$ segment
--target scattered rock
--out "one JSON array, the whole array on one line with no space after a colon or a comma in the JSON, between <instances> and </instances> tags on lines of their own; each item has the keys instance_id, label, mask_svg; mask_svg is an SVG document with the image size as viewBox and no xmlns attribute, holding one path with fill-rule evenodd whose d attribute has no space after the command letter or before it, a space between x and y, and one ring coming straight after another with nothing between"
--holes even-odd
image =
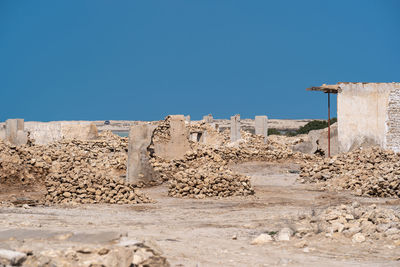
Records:
<instances>
[{"instance_id":1,"label":"scattered rock","mask_svg":"<svg viewBox=\"0 0 400 267\"><path fill-rule=\"evenodd\" d=\"M283 228L278 232L278 233L276 237L276 240L279 241L289 241L291 237L292 237L294 232L293 231L293 230L287 227Z\"/></svg>"},{"instance_id":2,"label":"scattered rock","mask_svg":"<svg viewBox=\"0 0 400 267\"><path fill-rule=\"evenodd\" d=\"M333 190L350 190L354 195L361 196L386 197L400 197L400 181L398 177L400 173L400 155L390 150L385 150L378 147L369 147L371 148L358 149L351 152L337 155L331 158L320 159L316 161L304 163L301 169L299 180L304 183L318 183L322 189Z\"/></svg>"},{"instance_id":3,"label":"scattered rock","mask_svg":"<svg viewBox=\"0 0 400 267\"><path fill-rule=\"evenodd\" d=\"M300 220L298 222L299 226L296 226L296 237L301 238L311 235L322 234L328 237L337 237L341 236L351 238L355 244L363 242L368 238L370 240L383 240L393 242L393 244L400 240L400 211L392 209L378 207L375 205L365 206L361 206L357 201L349 205L342 205L329 207L323 210L302 216L299 216ZM304 229L316 229L316 231L310 231Z\"/></svg>"},{"instance_id":4,"label":"scattered rock","mask_svg":"<svg viewBox=\"0 0 400 267\"><path fill-rule=\"evenodd\" d=\"M22 264L26 259L27 255L24 253L16 251L3 249L0 249L0 265L2 264L9 265L18 266Z\"/></svg>"},{"instance_id":5,"label":"scattered rock","mask_svg":"<svg viewBox=\"0 0 400 267\"><path fill-rule=\"evenodd\" d=\"M272 239L271 235L267 234L263 233L265 234L261 234L250 242L252 243L250 244L255 245L260 245L271 242L273 241L273 237Z\"/></svg>"},{"instance_id":6,"label":"scattered rock","mask_svg":"<svg viewBox=\"0 0 400 267\"><path fill-rule=\"evenodd\" d=\"M361 243L365 241L366 240L365 236L361 233L356 233L358 234L353 235L352 240L353 243Z\"/></svg>"}]
</instances>

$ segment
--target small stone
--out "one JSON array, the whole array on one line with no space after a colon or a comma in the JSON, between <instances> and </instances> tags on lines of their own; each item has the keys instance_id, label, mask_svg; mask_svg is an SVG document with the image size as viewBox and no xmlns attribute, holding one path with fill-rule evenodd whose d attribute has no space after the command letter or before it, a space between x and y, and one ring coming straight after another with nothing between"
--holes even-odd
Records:
<instances>
[{"instance_id":1,"label":"small stone","mask_svg":"<svg viewBox=\"0 0 400 267\"><path fill-rule=\"evenodd\" d=\"M99 255L106 255L110 250L107 248L101 248L98 252Z\"/></svg>"},{"instance_id":2,"label":"small stone","mask_svg":"<svg viewBox=\"0 0 400 267\"><path fill-rule=\"evenodd\" d=\"M136 254L134 255L133 256L132 264L134 264L136 266L140 264L143 260L142 257Z\"/></svg>"},{"instance_id":3,"label":"small stone","mask_svg":"<svg viewBox=\"0 0 400 267\"><path fill-rule=\"evenodd\" d=\"M290 239L293 235L293 230L290 229L290 228L284 227L286 228L282 228L279 232L276 238L278 242L279 241L289 241Z\"/></svg>"},{"instance_id":4,"label":"small stone","mask_svg":"<svg viewBox=\"0 0 400 267\"><path fill-rule=\"evenodd\" d=\"M11 265L21 265L26 259L27 255L24 253L16 251L3 249L0 249L0 258L7 260Z\"/></svg>"},{"instance_id":5,"label":"small stone","mask_svg":"<svg viewBox=\"0 0 400 267\"><path fill-rule=\"evenodd\" d=\"M361 243L365 241L366 240L365 236L361 233L356 233L358 234L353 235L352 240L353 243Z\"/></svg>"},{"instance_id":6,"label":"small stone","mask_svg":"<svg viewBox=\"0 0 400 267\"><path fill-rule=\"evenodd\" d=\"M307 242L304 240L301 241L295 244L295 247L299 248L303 248L307 246Z\"/></svg>"},{"instance_id":7,"label":"small stone","mask_svg":"<svg viewBox=\"0 0 400 267\"><path fill-rule=\"evenodd\" d=\"M65 192L64 191L63 196L67 198L71 197L71 193L69 192Z\"/></svg>"},{"instance_id":8,"label":"small stone","mask_svg":"<svg viewBox=\"0 0 400 267\"><path fill-rule=\"evenodd\" d=\"M76 252L84 254L88 254L92 253L92 250L88 248L81 248L77 250L76 251Z\"/></svg>"},{"instance_id":9,"label":"small stone","mask_svg":"<svg viewBox=\"0 0 400 267\"><path fill-rule=\"evenodd\" d=\"M251 244L254 245L260 245L274 241L273 240L273 238L268 234L262 234L260 235L251 241Z\"/></svg>"}]
</instances>

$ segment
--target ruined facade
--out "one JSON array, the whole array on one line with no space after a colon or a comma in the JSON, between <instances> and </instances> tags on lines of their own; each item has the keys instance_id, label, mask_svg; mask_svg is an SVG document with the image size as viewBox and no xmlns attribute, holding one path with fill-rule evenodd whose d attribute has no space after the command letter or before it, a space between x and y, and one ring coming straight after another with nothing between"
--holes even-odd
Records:
<instances>
[{"instance_id":1,"label":"ruined facade","mask_svg":"<svg viewBox=\"0 0 400 267\"><path fill-rule=\"evenodd\" d=\"M396 152L400 152L400 83L338 83L337 111L339 148L340 152L346 152L361 146L377 145L383 148L392 150Z\"/></svg>"}]
</instances>

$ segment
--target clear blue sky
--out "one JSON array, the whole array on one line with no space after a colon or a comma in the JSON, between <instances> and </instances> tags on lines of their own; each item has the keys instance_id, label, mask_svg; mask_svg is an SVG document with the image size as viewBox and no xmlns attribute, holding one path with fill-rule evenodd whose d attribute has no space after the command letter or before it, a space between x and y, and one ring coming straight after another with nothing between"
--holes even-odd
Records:
<instances>
[{"instance_id":1,"label":"clear blue sky","mask_svg":"<svg viewBox=\"0 0 400 267\"><path fill-rule=\"evenodd\" d=\"M0 121L10 118L19 117L29 120L100 120L113 119L136 120L158 120L169 114L190 114L194 120L210 112L217 118L226 118L237 113L246 118L265 114L272 118L326 118L326 95L316 92L305 92L306 87L342 81L383 82L400 81L400 1L392 0L280 1L186 0L134 1L70 0L28 1L0 0ZM336 113L335 96L333 104Z\"/></svg>"}]
</instances>

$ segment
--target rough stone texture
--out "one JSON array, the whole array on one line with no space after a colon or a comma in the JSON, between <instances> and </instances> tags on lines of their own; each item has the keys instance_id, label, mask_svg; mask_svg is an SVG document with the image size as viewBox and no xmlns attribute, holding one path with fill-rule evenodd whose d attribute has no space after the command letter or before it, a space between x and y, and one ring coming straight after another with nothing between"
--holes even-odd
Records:
<instances>
[{"instance_id":1,"label":"rough stone texture","mask_svg":"<svg viewBox=\"0 0 400 267\"><path fill-rule=\"evenodd\" d=\"M61 203L115 203L120 204L150 202L148 198L139 192L136 186L123 181L120 177L126 173L127 149L127 139L106 132L101 134L98 140L89 141L77 140L62 140L46 146L31 144L20 146L13 146L0 141L0 187L7 185L14 186L18 185L35 187L43 186L47 193L42 201L48 204Z\"/></svg>"},{"instance_id":2,"label":"rough stone texture","mask_svg":"<svg viewBox=\"0 0 400 267\"><path fill-rule=\"evenodd\" d=\"M273 241L273 237L272 239L271 235L267 234L262 234L260 235L251 241L251 245L261 245L272 242Z\"/></svg>"},{"instance_id":3,"label":"rough stone texture","mask_svg":"<svg viewBox=\"0 0 400 267\"><path fill-rule=\"evenodd\" d=\"M159 157L168 160L178 159L183 158L186 152L190 150L189 139L189 134L188 130L185 125L185 120L183 115L170 115L155 129L152 140L152 149L154 149L154 154Z\"/></svg>"},{"instance_id":4,"label":"rough stone texture","mask_svg":"<svg viewBox=\"0 0 400 267\"><path fill-rule=\"evenodd\" d=\"M5 266L9 265L16 266L20 266L26 259L27 255L24 253L16 251L4 249L0 249L0 266L4 266L2 264L6 265Z\"/></svg>"},{"instance_id":5,"label":"rough stone texture","mask_svg":"<svg viewBox=\"0 0 400 267\"><path fill-rule=\"evenodd\" d=\"M320 187L330 190L350 190L353 194L358 195L380 197L400 197L400 181L398 177L400 174L400 155L390 150L384 150L378 147L372 147L364 149L360 149L344 154L340 154L331 158L321 159L317 161L302 164L300 175L300 181L306 183L318 183Z\"/></svg>"},{"instance_id":6,"label":"rough stone texture","mask_svg":"<svg viewBox=\"0 0 400 267\"><path fill-rule=\"evenodd\" d=\"M255 116L255 133L256 135L260 135L264 136L265 140L266 141L267 141L268 133L268 117L266 116Z\"/></svg>"},{"instance_id":7,"label":"rough stone texture","mask_svg":"<svg viewBox=\"0 0 400 267\"><path fill-rule=\"evenodd\" d=\"M333 206L320 211L314 210L307 214L299 215L296 225L296 236L300 238L304 238L315 235L323 235L329 237L336 235L336 239L339 236L350 239L354 243L361 243L368 240L383 240L388 243L400 240L400 214L398 210L377 207L376 205L362 206L356 201L349 205L343 205Z\"/></svg>"},{"instance_id":8,"label":"rough stone texture","mask_svg":"<svg viewBox=\"0 0 400 267\"><path fill-rule=\"evenodd\" d=\"M169 196L180 197L202 198L209 197L224 197L238 195L244 196L253 194L253 190L250 183L249 177L236 173L229 168L229 164L254 160L269 161L275 161L291 159L294 160L311 160L313 156L300 153L294 153L289 147L294 143L298 142L298 138L292 138L281 136L272 136L267 144L265 144L262 136L258 136L248 133L242 132L243 138L242 142L237 146L228 146L229 142L229 132L223 133L222 146L211 146L196 142L192 142L192 151L187 152L183 159L170 161L162 159L158 157L153 157L151 162L155 170L162 180L170 182L169 192Z\"/></svg>"},{"instance_id":9,"label":"rough stone texture","mask_svg":"<svg viewBox=\"0 0 400 267\"><path fill-rule=\"evenodd\" d=\"M386 134L384 140L385 147L392 150L396 152L400 152L400 85L392 89L389 95L387 114L386 127Z\"/></svg>"},{"instance_id":10,"label":"rough stone texture","mask_svg":"<svg viewBox=\"0 0 400 267\"><path fill-rule=\"evenodd\" d=\"M194 198L217 197L224 197L236 195L240 195L244 196L253 194L255 192L251 187L249 177L235 173L228 168L228 162L225 160L214 151L200 148L194 151L187 152L184 159L179 160L175 160L171 162L157 162L157 159L152 160L156 170L167 176L165 180L169 180L169 195L175 197L190 197Z\"/></svg>"},{"instance_id":11,"label":"rough stone texture","mask_svg":"<svg viewBox=\"0 0 400 267\"><path fill-rule=\"evenodd\" d=\"M390 148L399 151L396 143L398 142L399 124L397 119L399 103L398 96L400 88L400 83L339 83L340 89L337 102L338 110L338 136L340 152L346 152L361 147L373 145L377 145L383 148Z\"/></svg>"},{"instance_id":12,"label":"rough stone texture","mask_svg":"<svg viewBox=\"0 0 400 267\"><path fill-rule=\"evenodd\" d=\"M39 252L36 251L27 256L25 255L23 266L31 267L42 266L78 266L76 267L93 266L122 267L139 266L169 267L170 265L165 257L157 250L142 242L132 242L132 244L122 245L118 244L113 246L89 246L67 247L64 249L50 249Z\"/></svg>"},{"instance_id":13,"label":"rough stone texture","mask_svg":"<svg viewBox=\"0 0 400 267\"><path fill-rule=\"evenodd\" d=\"M216 130L214 126L204 122L199 122L201 123L192 123L190 126L190 141L195 142L199 142L199 143L215 147L220 146L224 141L224 136L219 133L217 129Z\"/></svg>"},{"instance_id":14,"label":"rough stone texture","mask_svg":"<svg viewBox=\"0 0 400 267\"><path fill-rule=\"evenodd\" d=\"M150 159L150 155L148 149L151 143L153 132L156 126L143 124L141 125L136 125L131 127L129 134L128 152L127 173L127 181L133 183L148 183L153 180L155 175L152 167L149 161Z\"/></svg>"},{"instance_id":15,"label":"rough stone texture","mask_svg":"<svg viewBox=\"0 0 400 267\"><path fill-rule=\"evenodd\" d=\"M241 139L240 126L240 115L238 114L236 115L231 117L231 119L230 124L231 122L230 129L230 140L231 142L235 142Z\"/></svg>"}]
</instances>

